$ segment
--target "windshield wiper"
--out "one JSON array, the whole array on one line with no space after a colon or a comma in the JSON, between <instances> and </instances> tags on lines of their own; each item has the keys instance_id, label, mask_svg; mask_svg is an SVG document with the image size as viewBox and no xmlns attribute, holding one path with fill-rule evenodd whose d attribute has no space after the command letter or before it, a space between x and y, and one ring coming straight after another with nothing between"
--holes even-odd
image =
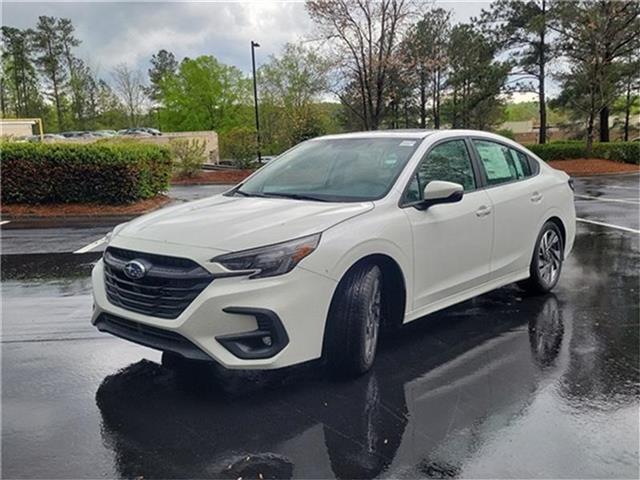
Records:
<instances>
[{"instance_id":1,"label":"windshield wiper","mask_svg":"<svg viewBox=\"0 0 640 480\"><path fill-rule=\"evenodd\" d=\"M262 198L266 197L266 195L258 193L251 193L245 192L239 189L236 190L232 193L235 194L233 195L238 194L244 197L258 197Z\"/></svg>"},{"instance_id":2,"label":"windshield wiper","mask_svg":"<svg viewBox=\"0 0 640 480\"><path fill-rule=\"evenodd\" d=\"M295 193L266 192L268 193L264 193L264 197L276 197L289 198L299 200L306 200L324 202L330 201L325 198L320 197L312 195Z\"/></svg>"}]
</instances>

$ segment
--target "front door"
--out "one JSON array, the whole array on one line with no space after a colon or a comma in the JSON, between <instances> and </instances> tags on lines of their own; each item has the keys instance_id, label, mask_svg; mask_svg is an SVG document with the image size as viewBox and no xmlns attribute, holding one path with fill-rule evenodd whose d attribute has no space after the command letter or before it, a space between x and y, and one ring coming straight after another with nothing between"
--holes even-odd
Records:
<instances>
[{"instance_id":1,"label":"front door","mask_svg":"<svg viewBox=\"0 0 640 480\"><path fill-rule=\"evenodd\" d=\"M470 154L464 139L455 139L436 144L423 158L405 194L405 202L410 203L420 199L424 188L428 182L435 180L449 181L461 184L465 190L462 200L455 203L434 205L425 210L409 207L403 208L412 226L414 263L414 310L419 310L483 284L489 279L493 234L493 209L490 199L484 190L478 190L478 176L473 167Z\"/></svg>"}]
</instances>

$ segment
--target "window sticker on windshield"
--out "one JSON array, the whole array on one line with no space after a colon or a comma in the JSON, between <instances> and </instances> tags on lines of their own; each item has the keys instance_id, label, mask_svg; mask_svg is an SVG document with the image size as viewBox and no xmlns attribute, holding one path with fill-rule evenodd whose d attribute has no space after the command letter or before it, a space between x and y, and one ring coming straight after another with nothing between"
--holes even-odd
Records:
<instances>
[{"instance_id":1,"label":"window sticker on windshield","mask_svg":"<svg viewBox=\"0 0 640 480\"><path fill-rule=\"evenodd\" d=\"M416 141L407 140L403 140L399 145L401 147L412 147L415 145Z\"/></svg>"}]
</instances>

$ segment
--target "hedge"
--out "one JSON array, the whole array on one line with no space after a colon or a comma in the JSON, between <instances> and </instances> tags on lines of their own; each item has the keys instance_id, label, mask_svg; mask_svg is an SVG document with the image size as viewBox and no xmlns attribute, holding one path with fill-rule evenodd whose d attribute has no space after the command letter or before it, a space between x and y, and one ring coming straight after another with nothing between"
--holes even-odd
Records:
<instances>
[{"instance_id":1,"label":"hedge","mask_svg":"<svg viewBox=\"0 0 640 480\"><path fill-rule=\"evenodd\" d=\"M640 164L640 142L620 142L594 143L591 155L587 156L585 143L567 142L555 142L541 145L527 145L526 147L545 161L584 158L596 158L607 159L625 163Z\"/></svg>"},{"instance_id":2,"label":"hedge","mask_svg":"<svg viewBox=\"0 0 640 480\"><path fill-rule=\"evenodd\" d=\"M5 203L27 203L31 204L54 203L100 203L115 204L128 203L152 197L168 189L172 168L171 153L166 147L139 143L67 144L1 142L0 146L1 188L1 200Z\"/></svg>"}]
</instances>

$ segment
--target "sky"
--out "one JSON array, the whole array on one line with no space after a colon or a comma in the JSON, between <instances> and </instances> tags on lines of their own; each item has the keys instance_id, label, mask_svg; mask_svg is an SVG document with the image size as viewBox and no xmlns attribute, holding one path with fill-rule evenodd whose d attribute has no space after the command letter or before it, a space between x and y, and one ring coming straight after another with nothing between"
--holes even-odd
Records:
<instances>
[{"instance_id":1,"label":"sky","mask_svg":"<svg viewBox=\"0 0 640 480\"><path fill-rule=\"evenodd\" d=\"M251 68L250 41L256 40L261 46L256 52L256 61L258 65L267 60L269 55L278 54L285 43L313 39L314 29L302 1L204 2L99 2L91 1L77 2L61 1L39 2L28 1L12 2L3 0L0 6L3 25L26 28L35 26L38 16L43 15L70 18L75 26L77 38L83 41L76 53L100 74L106 76L115 65L122 63L146 71L152 54L161 49L172 51L180 61L185 56L213 55L219 60L249 73ZM450 1L442 0L434 3L452 11L454 22L468 21L470 17L478 15L490 3L481 1Z\"/></svg>"}]
</instances>

